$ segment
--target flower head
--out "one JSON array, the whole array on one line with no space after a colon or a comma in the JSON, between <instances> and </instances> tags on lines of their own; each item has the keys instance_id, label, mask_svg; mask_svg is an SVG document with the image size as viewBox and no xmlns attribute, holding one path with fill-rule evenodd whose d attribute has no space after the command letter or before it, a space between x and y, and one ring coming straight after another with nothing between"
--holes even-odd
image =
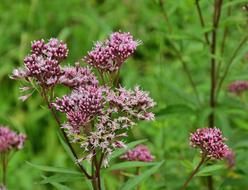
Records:
<instances>
[{"instance_id":1,"label":"flower head","mask_svg":"<svg viewBox=\"0 0 248 190\"><path fill-rule=\"evenodd\" d=\"M68 55L68 50L66 44L54 38L51 38L48 43L46 43L42 40L34 41L31 46L31 54L29 55L24 58L24 62L25 68L21 69L15 69L12 74L11 78L16 79L23 79L32 78L36 80L38 84L40 84L44 86L51 86L55 85L58 81L59 77L61 74L61 69L59 65L60 62L65 59Z\"/></svg>"},{"instance_id":2,"label":"flower head","mask_svg":"<svg viewBox=\"0 0 248 190\"><path fill-rule=\"evenodd\" d=\"M121 155L121 158L129 161L136 161L149 162L153 161L154 157L155 156L152 156L148 148L144 145L139 145L132 150L127 151L122 157Z\"/></svg>"},{"instance_id":3,"label":"flower head","mask_svg":"<svg viewBox=\"0 0 248 190\"><path fill-rule=\"evenodd\" d=\"M143 120L153 120L154 118L154 113L147 111L156 105L156 103L150 97L148 92L142 91L138 86L133 89L135 90L126 90L125 88L121 87L117 89L115 90L117 91L109 91L107 98L111 105L115 106L122 111L138 119Z\"/></svg>"},{"instance_id":4,"label":"flower head","mask_svg":"<svg viewBox=\"0 0 248 190\"><path fill-rule=\"evenodd\" d=\"M228 146L225 144L226 138L223 137L222 134L221 130L217 128L199 128L201 129L197 129L196 132L192 133L190 136L190 145L195 148L196 147L201 149L201 153L206 156L213 159L223 159L228 151L229 151Z\"/></svg>"},{"instance_id":5,"label":"flower head","mask_svg":"<svg viewBox=\"0 0 248 190\"><path fill-rule=\"evenodd\" d=\"M98 81L96 77L91 71L88 67L80 67L78 63L77 62L73 68L72 66L64 67L60 70L62 74L59 79L59 83L69 87L75 88L77 87L89 85L98 85L99 82Z\"/></svg>"},{"instance_id":6,"label":"flower head","mask_svg":"<svg viewBox=\"0 0 248 190\"><path fill-rule=\"evenodd\" d=\"M139 44L140 46L140 41L133 40L133 36L129 33L116 32L112 34L111 34L107 40L103 42L100 42L96 43L92 51L88 52L88 55L84 57L84 60L89 64L96 68L101 69L99 70L113 72L119 70L124 61L133 54L136 49Z\"/></svg>"},{"instance_id":7,"label":"flower head","mask_svg":"<svg viewBox=\"0 0 248 190\"><path fill-rule=\"evenodd\" d=\"M61 98L57 98L55 103L53 105L57 110L63 113L66 113L66 116L68 120L69 125L71 125L76 133L77 130L79 132L80 127L85 125L93 118L99 115L101 115L103 106L102 91L103 90L99 87L95 86L87 86L85 87L80 87L77 89L73 90L71 94L69 95L64 96Z\"/></svg>"},{"instance_id":8,"label":"flower head","mask_svg":"<svg viewBox=\"0 0 248 190\"><path fill-rule=\"evenodd\" d=\"M228 89L230 93L231 92L234 93L239 94L247 90L248 90L248 81L235 81L230 84L229 85Z\"/></svg>"},{"instance_id":9,"label":"flower head","mask_svg":"<svg viewBox=\"0 0 248 190\"><path fill-rule=\"evenodd\" d=\"M2 126L0 126L0 153L9 151L13 149L22 149L23 147L23 145L26 139L26 136L23 134L18 134L13 131L12 132L9 128Z\"/></svg>"}]
</instances>

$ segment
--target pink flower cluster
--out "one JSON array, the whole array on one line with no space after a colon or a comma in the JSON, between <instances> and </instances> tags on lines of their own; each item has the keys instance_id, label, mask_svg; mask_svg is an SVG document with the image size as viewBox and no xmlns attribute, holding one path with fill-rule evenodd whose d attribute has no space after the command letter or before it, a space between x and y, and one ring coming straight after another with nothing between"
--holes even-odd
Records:
<instances>
[{"instance_id":1,"label":"pink flower cluster","mask_svg":"<svg viewBox=\"0 0 248 190\"><path fill-rule=\"evenodd\" d=\"M229 86L228 88L229 92L230 92L234 93L239 94L247 90L248 90L248 81L234 81L236 82L232 82Z\"/></svg>"},{"instance_id":2,"label":"pink flower cluster","mask_svg":"<svg viewBox=\"0 0 248 190\"><path fill-rule=\"evenodd\" d=\"M2 153L7 152L13 149L22 149L23 147L23 145L26 139L26 136L23 134L17 134L13 131L11 131L8 127L0 126L0 152Z\"/></svg>"},{"instance_id":3,"label":"pink flower cluster","mask_svg":"<svg viewBox=\"0 0 248 190\"><path fill-rule=\"evenodd\" d=\"M190 135L190 145L193 147L197 147L201 149L201 153L206 156L213 159L221 159L225 158L226 155L229 150L228 146L225 144L226 138L223 137L222 134L221 130L217 128L199 128L201 129L197 129L196 132L195 132Z\"/></svg>"},{"instance_id":4,"label":"pink flower cluster","mask_svg":"<svg viewBox=\"0 0 248 190\"><path fill-rule=\"evenodd\" d=\"M96 43L92 51L88 52L88 55L84 57L84 61L85 61L92 66L102 71L106 71L113 72L119 70L121 66L125 61L125 60L133 54L137 47L142 42L134 40L132 35L129 33L116 32L112 34L111 34L107 40L103 42L100 42Z\"/></svg>"},{"instance_id":5,"label":"pink flower cluster","mask_svg":"<svg viewBox=\"0 0 248 190\"><path fill-rule=\"evenodd\" d=\"M55 103L53 104L56 109L61 112L66 114L69 124L72 128L75 133L79 133L80 131L80 127L85 125L94 117L101 114L102 112L103 104L102 93L102 89L96 86L85 86L85 88L81 87L77 89L73 90L71 94L63 96L62 98L57 98Z\"/></svg>"},{"instance_id":6,"label":"pink flower cluster","mask_svg":"<svg viewBox=\"0 0 248 190\"><path fill-rule=\"evenodd\" d=\"M76 62L75 66L73 66L63 67L61 73L62 73L59 79L59 83L69 87L74 88L87 85L98 85L98 81L94 74L92 73L90 68L86 67L81 67L78 62L77 64Z\"/></svg>"},{"instance_id":7,"label":"pink flower cluster","mask_svg":"<svg viewBox=\"0 0 248 190\"><path fill-rule=\"evenodd\" d=\"M123 130L135 125L135 119L150 120L154 118L152 113L147 111L155 105L154 101L149 97L147 92L144 92L137 88L133 91L127 91L123 88L121 88L121 94L119 90L111 90L105 87L100 87L92 84L91 86L81 87L72 91L72 93L61 98L57 98L53 106L59 111L66 114L68 122L63 125L73 142L79 143L81 147L91 155L93 154L93 150L100 149L106 153L106 155L110 155L115 148L125 147L125 144L119 139L128 135ZM95 126L94 131L91 125L91 121L94 121ZM147 116L151 114L151 118ZM86 132L88 136L84 136Z\"/></svg>"},{"instance_id":8,"label":"pink flower cluster","mask_svg":"<svg viewBox=\"0 0 248 190\"><path fill-rule=\"evenodd\" d=\"M121 87L117 89L116 88L116 92L112 91L109 92L107 98L111 105L115 106L121 110L119 111L123 111L134 117L138 119L145 120L152 120L154 119L154 115L152 112L148 112L148 110L156 105L154 101L149 97L149 93L144 91L141 91L139 87L137 85L132 92L132 90L126 90L125 88Z\"/></svg>"},{"instance_id":9,"label":"pink flower cluster","mask_svg":"<svg viewBox=\"0 0 248 190\"><path fill-rule=\"evenodd\" d=\"M144 145L139 145L132 150L127 151L122 157L121 155L121 158L129 161L137 161L148 162L152 162L154 160L154 156L152 156L148 148Z\"/></svg>"},{"instance_id":10,"label":"pink flower cluster","mask_svg":"<svg viewBox=\"0 0 248 190\"><path fill-rule=\"evenodd\" d=\"M53 38L46 44L43 40L39 40L32 43L31 54L27 56L24 60L25 69L17 69L13 71L12 79L25 79L28 83L33 79L43 92L47 93L49 100L53 99L54 87L59 84L68 87L72 90L69 94L56 99L51 104L56 110L66 115L66 120L62 126L72 142L77 143L83 149L85 154L82 159L91 158L96 150L100 150L105 153L105 162L114 149L126 146L122 141L123 137L127 136L126 131L128 128L135 125L136 120L154 120L154 114L149 110L155 106L155 102L149 97L149 93L141 90L138 86L131 90L127 90L122 87L116 88L105 81L102 87L91 69L92 66L100 70L101 74L106 71L111 72L119 70L122 64L133 54L140 42L133 39L133 36L129 33L114 32L107 40L102 43L97 43L94 48L84 59L91 67L82 67L77 63L73 66L68 66L62 67L59 63L68 56L68 51L67 46L63 42ZM31 94L19 97L25 101ZM30 90L30 87L23 87L23 91Z\"/></svg>"},{"instance_id":11,"label":"pink flower cluster","mask_svg":"<svg viewBox=\"0 0 248 190\"><path fill-rule=\"evenodd\" d=\"M60 61L64 60L68 55L68 50L66 44L54 38L51 38L48 43L45 43L44 40L40 40L36 41L33 42L31 48L31 55L29 55L24 58L24 62L25 68L23 69L15 69L12 74L12 78L15 79L30 78L30 77L35 79L40 85L47 86L52 86L56 84L57 83L61 73L60 71L61 69L59 65Z\"/></svg>"}]
</instances>

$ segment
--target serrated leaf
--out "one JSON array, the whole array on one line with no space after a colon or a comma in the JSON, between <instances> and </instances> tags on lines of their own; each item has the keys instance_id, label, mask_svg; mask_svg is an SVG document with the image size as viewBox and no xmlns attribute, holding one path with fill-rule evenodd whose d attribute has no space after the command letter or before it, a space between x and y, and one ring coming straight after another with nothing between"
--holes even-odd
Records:
<instances>
[{"instance_id":1,"label":"serrated leaf","mask_svg":"<svg viewBox=\"0 0 248 190\"><path fill-rule=\"evenodd\" d=\"M107 171L117 170L129 168L139 167L143 167L152 166L158 164L157 162L148 162L132 161L128 161L126 162L118 163L113 165L106 170Z\"/></svg>"},{"instance_id":2,"label":"serrated leaf","mask_svg":"<svg viewBox=\"0 0 248 190\"><path fill-rule=\"evenodd\" d=\"M121 190L132 190L140 183L144 180L146 179L157 171L162 165L164 161L160 162L156 165L149 169L144 172L136 177L130 179L125 183L123 185L120 189Z\"/></svg>"},{"instance_id":3,"label":"serrated leaf","mask_svg":"<svg viewBox=\"0 0 248 190\"><path fill-rule=\"evenodd\" d=\"M82 173L69 169L60 167L48 166L41 165L35 164L28 162L27 163L27 164L37 169L47 172L63 173L72 174L80 174Z\"/></svg>"},{"instance_id":4,"label":"serrated leaf","mask_svg":"<svg viewBox=\"0 0 248 190\"><path fill-rule=\"evenodd\" d=\"M139 144L143 143L147 141L148 140L144 139L142 140L138 140L127 144L127 147L125 148L118 149L114 151L111 155L109 159L110 159L110 160L118 157L125 153L125 152Z\"/></svg>"}]
</instances>

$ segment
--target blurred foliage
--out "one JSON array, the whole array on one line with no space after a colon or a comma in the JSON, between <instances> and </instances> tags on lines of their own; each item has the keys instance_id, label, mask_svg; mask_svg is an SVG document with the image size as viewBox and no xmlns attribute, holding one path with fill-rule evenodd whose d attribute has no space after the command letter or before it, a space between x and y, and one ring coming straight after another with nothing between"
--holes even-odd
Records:
<instances>
[{"instance_id":1,"label":"blurred foliage","mask_svg":"<svg viewBox=\"0 0 248 190\"><path fill-rule=\"evenodd\" d=\"M116 30L129 31L137 38L143 41L143 45L139 47L134 57L125 64L121 73L122 83L129 88L138 84L144 89L150 91L157 104L155 111L158 115L156 121L151 123L140 123L131 131L127 142L139 139L147 139L147 143L158 162L166 160L158 172L141 185L141 190L149 189L164 190L178 189L184 181L197 160L198 151L189 148L188 141L189 133L199 127L207 126L208 115L211 111L208 105L210 80L210 57L209 48L204 41L203 33L211 30L211 25L213 6L213 0L201 0L200 2L206 22L206 28L201 28L197 14L194 0L98 0L0 0L0 123L8 125L19 131L24 132L29 136L24 151L19 151L10 162L8 180L9 190L26 190L63 189L62 185L54 182L53 186L41 184L41 175L53 175L49 172L43 173L30 166L26 161L38 164L69 168L76 168L66 154L58 139L56 123L49 114L48 110L43 107L43 103L37 94L24 103L18 101L20 84L8 78L14 67L22 66L24 56L29 53L30 42L36 39L56 37L66 41L70 50L68 59L65 64L70 64L81 59L92 46L93 42L103 39L111 32ZM223 85L218 101L218 107L215 111L217 117L216 126L222 129L225 135L229 139L228 143L234 150L236 154L236 167L231 170L221 166L214 170L211 174L219 174L214 177L215 189L235 190L246 189L248 185L248 161L247 157L248 141L248 120L247 113L248 107L247 96L240 97L232 95L227 92L227 86L230 81L241 79L248 79L248 67L245 55L248 50L247 44L238 54ZM244 35L247 35L247 13L241 8L247 0L231 0L224 3L218 38L219 47L224 34L224 28L229 28L223 56L218 48L218 59L223 62L220 67L222 73L228 61ZM133 170L128 168L121 173L115 172L103 176L107 190L114 190L120 188L120 182L128 179ZM188 189L204 189L205 179L202 175L207 175L203 170L201 174L193 180ZM189 82L182 65L182 60L186 63L195 83L200 96L198 100ZM89 183L83 179L79 180L71 180L70 185L74 189L88 189ZM232 13L228 15L229 6ZM146 168L142 168L142 172L146 172Z\"/></svg>"}]
</instances>

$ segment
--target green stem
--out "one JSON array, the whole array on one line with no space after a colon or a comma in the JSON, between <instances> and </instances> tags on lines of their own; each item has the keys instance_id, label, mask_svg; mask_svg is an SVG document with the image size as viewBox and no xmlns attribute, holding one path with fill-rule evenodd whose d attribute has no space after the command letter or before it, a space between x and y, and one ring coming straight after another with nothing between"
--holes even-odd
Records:
<instances>
[{"instance_id":1,"label":"green stem","mask_svg":"<svg viewBox=\"0 0 248 190\"><path fill-rule=\"evenodd\" d=\"M245 36L241 42L240 42L238 46L235 50L231 58L227 64L226 68L225 68L223 76L220 79L219 84L217 89L216 98L217 99L220 92L220 90L224 81L227 76L231 66L234 60L243 46L247 41L248 39L248 35L246 36Z\"/></svg>"},{"instance_id":2,"label":"green stem","mask_svg":"<svg viewBox=\"0 0 248 190\"><path fill-rule=\"evenodd\" d=\"M136 174L137 176L140 175L140 167L137 167L136 170ZM137 185L137 190L140 190L140 185Z\"/></svg>"}]
</instances>

